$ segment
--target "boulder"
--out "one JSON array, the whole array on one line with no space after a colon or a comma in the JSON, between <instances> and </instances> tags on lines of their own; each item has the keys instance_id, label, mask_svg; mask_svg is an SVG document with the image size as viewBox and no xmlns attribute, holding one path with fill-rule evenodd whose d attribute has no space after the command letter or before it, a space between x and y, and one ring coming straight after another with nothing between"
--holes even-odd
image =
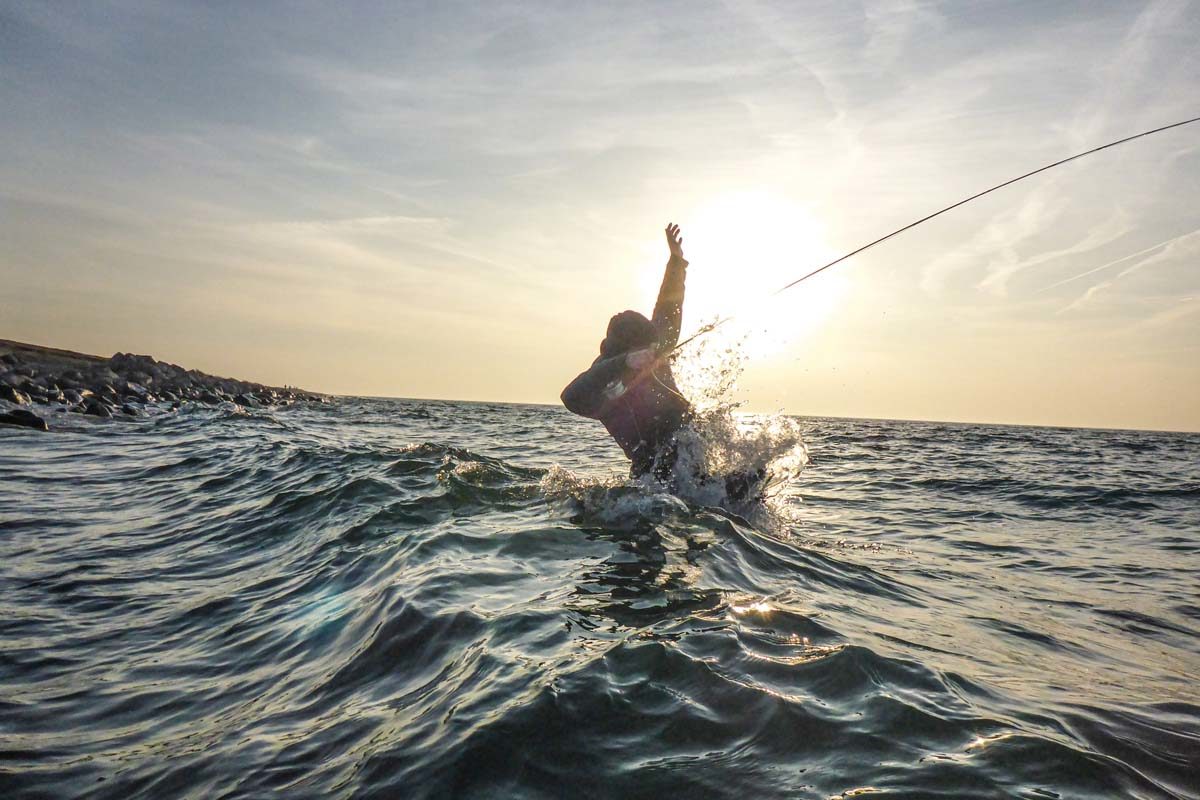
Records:
<instances>
[{"instance_id":1,"label":"boulder","mask_svg":"<svg viewBox=\"0 0 1200 800\"><path fill-rule=\"evenodd\" d=\"M121 407L121 411L125 414L129 416L139 416L139 411L135 407L128 403L126 403Z\"/></svg>"},{"instance_id":2,"label":"boulder","mask_svg":"<svg viewBox=\"0 0 1200 800\"><path fill-rule=\"evenodd\" d=\"M141 397L145 397L150 393L144 386L138 383L130 381L126 387L126 393Z\"/></svg>"},{"instance_id":3,"label":"boulder","mask_svg":"<svg viewBox=\"0 0 1200 800\"><path fill-rule=\"evenodd\" d=\"M89 398L85 405L84 410L85 414L102 418L112 418L112 413L106 405L95 398Z\"/></svg>"},{"instance_id":4,"label":"boulder","mask_svg":"<svg viewBox=\"0 0 1200 800\"><path fill-rule=\"evenodd\" d=\"M2 363L10 366L14 366L20 363L19 357L15 354L10 352L11 353L6 353L0 356L0 363Z\"/></svg>"},{"instance_id":5,"label":"boulder","mask_svg":"<svg viewBox=\"0 0 1200 800\"><path fill-rule=\"evenodd\" d=\"M109 360L108 367L114 371L137 372L145 373L154 368L156 362L151 356L120 353L116 353Z\"/></svg>"},{"instance_id":6,"label":"boulder","mask_svg":"<svg viewBox=\"0 0 1200 800\"><path fill-rule=\"evenodd\" d=\"M0 387L0 399L6 400L17 405L27 405L31 403L31 398L27 395L12 386L5 385Z\"/></svg>"},{"instance_id":7,"label":"boulder","mask_svg":"<svg viewBox=\"0 0 1200 800\"><path fill-rule=\"evenodd\" d=\"M20 426L45 431L49 429L47 424L42 418L31 412L24 409L16 409L9 412L0 414L0 424L4 424Z\"/></svg>"}]
</instances>

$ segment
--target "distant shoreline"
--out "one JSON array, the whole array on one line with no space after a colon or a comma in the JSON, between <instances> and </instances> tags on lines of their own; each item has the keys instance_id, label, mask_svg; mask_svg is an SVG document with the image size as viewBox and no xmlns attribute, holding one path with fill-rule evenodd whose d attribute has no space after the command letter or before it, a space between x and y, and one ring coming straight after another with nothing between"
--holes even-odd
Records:
<instances>
[{"instance_id":1,"label":"distant shoreline","mask_svg":"<svg viewBox=\"0 0 1200 800\"><path fill-rule=\"evenodd\" d=\"M292 387L276 387L248 381L211 375L145 356L118 352L109 358L73 351L0 338L0 423L46 431L55 414L74 413L100 418L137 417L153 413L176 410L189 403L215 406L227 403L243 407L282 406L310 402L328 402L328 396Z\"/></svg>"}]
</instances>

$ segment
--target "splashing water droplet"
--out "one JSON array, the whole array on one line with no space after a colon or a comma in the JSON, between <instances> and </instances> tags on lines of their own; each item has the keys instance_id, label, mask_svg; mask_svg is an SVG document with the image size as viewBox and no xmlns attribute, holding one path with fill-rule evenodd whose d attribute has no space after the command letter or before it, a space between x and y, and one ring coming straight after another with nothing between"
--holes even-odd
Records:
<instances>
[{"instance_id":1,"label":"splashing water droplet","mask_svg":"<svg viewBox=\"0 0 1200 800\"><path fill-rule=\"evenodd\" d=\"M737 411L741 403L732 400L745 359L740 340L722 342L712 338L698 340L682 350L674 365L675 378L694 408L691 420L675 437L677 451L672 472L673 492L692 503L722 508L774 529L792 521L778 491L797 477L809 459L798 421L780 414L745 414Z\"/></svg>"}]
</instances>

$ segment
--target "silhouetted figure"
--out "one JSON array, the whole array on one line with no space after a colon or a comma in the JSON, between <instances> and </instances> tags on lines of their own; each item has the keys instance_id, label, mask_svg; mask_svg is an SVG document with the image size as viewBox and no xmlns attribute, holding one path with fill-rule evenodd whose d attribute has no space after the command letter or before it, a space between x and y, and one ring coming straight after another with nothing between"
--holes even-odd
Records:
<instances>
[{"instance_id":1,"label":"silhouetted figure","mask_svg":"<svg viewBox=\"0 0 1200 800\"><path fill-rule=\"evenodd\" d=\"M682 254L682 240L678 226L670 223L665 231L671 253L651 320L631 309L611 317L598 359L563 390L561 398L567 409L576 414L600 420L631 461L631 472L636 477L653 471L660 480L669 480L675 456L674 436L687 419L691 407L676 386L667 356L676 345L680 335L687 263Z\"/></svg>"}]
</instances>

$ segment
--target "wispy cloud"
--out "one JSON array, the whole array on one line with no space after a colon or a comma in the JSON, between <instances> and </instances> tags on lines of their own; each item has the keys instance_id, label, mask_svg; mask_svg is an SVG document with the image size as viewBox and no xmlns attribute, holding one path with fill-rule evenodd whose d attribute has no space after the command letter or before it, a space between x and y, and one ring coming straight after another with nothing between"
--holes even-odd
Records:
<instances>
[{"instance_id":1,"label":"wispy cloud","mask_svg":"<svg viewBox=\"0 0 1200 800\"><path fill-rule=\"evenodd\" d=\"M1057 285L1075 280L1122 262L1137 258L1132 264L1119 272L1113 278L1104 280L1090 287L1081 295L1060 310L1060 314L1079 309L1092 301L1103 292L1112 287L1125 278L1155 264L1166 263L1200 254L1200 228L1187 234L1183 234L1134 254L1073 277ZM1152 253L1143 258L1139 257L1147 253Z\"/></svg>"},{"instance_id":2,"label":"wispy cloud","mask_svg":"<svg viewBox=\"0 0 1200 800\"><path fill-rule=\"evenodd\" d=\"M991 203L1001 208L972 235L922 268L922 289L941 298L952 275L986 273L971 285L999 297L1007 297L1012 280L1032 268L1073 261L1084 255L1105 250L1107 246L1148 225L1146 210L1131 199L1079 194L1083 181L1105 169L1133 182L1129 189L1173 179L1171 165L1185 157L1176 150L1163 152L1156 143L1144 143L1098 163L1083 162L1036 181L1016 208L1000 199ZM1149 3L1134 15L1117 8L1119 16L1094 30L1084 28L1073 35L1092 44L1090 51L1040 45L1033 52L1016 43L1002 51L1014 75L1071 73L1071 59L1087 59L1105 35L1115 39L1115 47L1093 63L1083 89L1062 94L1060 112L1048 119L1052 137L1033 128L1014 141L1030 141L1032 152L1042 151L1059 156L1100 143L1108 136L1132 132L1143 121L1174 122L1188 74L1197 74L1200 64L1194 52L1183 55L1174 45L1182 28L1197 16L1197 5L1171 0ZM1140 171L1121 169L1122 155L1136 158ZM1000 56L986 49L978 57L984 65ZM974 86L989 86L988 74L975 74ZM951 98L954 90L949 87L938 96ZM1052 241L1074 236L1066 246ZM1049 79L1042 86L1065 85ZM1102 214L1103 223L1089 222ZM1127 189L1120 194L1139 196Z\"/></svg>"},{"instance_id":3,"label":"wispy cloud","mask_svg":"<svg viewBox=\"0 0 1200 800\"><path fill-rule=\"evenodd\" d=\"M1139 122L1159 104L1146 102L1147 76L1170 65L1175 57L1163 43L1188 24L1189 0L1154 0L1145 4L1132 20L1117 46L1097 68L1094 88L1076 108L1070 123L1065 129L1075 146L1081 149L1106 137L1111 133L1114 120L1126 124ZM1169 93L1160 93L1160 97L1170 97Z\"/></svg>"},{"instance_id":4,"label":"wispy cloud","mask_svg":"<svg viewBox=\"0 0 1200 800\"><path fill-rule=\"evenodd\" d=\"M1145 255L1168 245L1182 237L1175 237L1156 243L1136 252L1122 256L1098 266L1045 286L1035 291L1035 293L1045 292L1076 281L1091 275L1111 268L1125 262ZM1185 237L1195 235L1199 230L1181 236Z\"/></svg>"},{"instance_id":5,"label":"wispy cloud","mask_svg":"<svg viewBox=\"0 0 1200 800\"><path fill-rule=\"evenodd\" d=\"M1019 206L996 215L982 226L969 240L924 267L922 271L922 287L928 294L939 295L950 277L956 273L977 269L981 264L987 268L990 275L978 284L981 288L985 287L1000 295L1005 294L1007 277L1019 270L1023 261L1018 254L1021 246L1051 225L1062 212L1065 202L1054 190L1052 184L1046 184L1028 193Z\"/></svg>"},{"instance_id":6,"label":"wispy cloud","mask_svg":"<svg viewBox=\"0 0 1200 800\"><path fill-rule=\"evenodd\" d=\"M1176 299L1173 304L1145 319L1139 321L1133 326L1133 330L1151 330L1171 326L1200 315L1200 296L1187 296ZM1190 349L1200 349L1200 342L1196 342Z\"/></svg>"},{"instance_id":7,"label":"wispy cloud","mask_svg":"<svg viewBox=\"0 0 1200 800\"><path fill-rule=\"evenodd\" d=\"M1021 272L1068 257L1093 251L1125 236L1131 229L1127 215L1119 211L1112 216L1089 231L1084 238L1063 248L1053 249L1019 261L1008 259L990 265L989 275L980 282L979 287L993 292L1002 296L1006 294L1008 284L1013 277Z\"/></svg>"}]
</instances>

